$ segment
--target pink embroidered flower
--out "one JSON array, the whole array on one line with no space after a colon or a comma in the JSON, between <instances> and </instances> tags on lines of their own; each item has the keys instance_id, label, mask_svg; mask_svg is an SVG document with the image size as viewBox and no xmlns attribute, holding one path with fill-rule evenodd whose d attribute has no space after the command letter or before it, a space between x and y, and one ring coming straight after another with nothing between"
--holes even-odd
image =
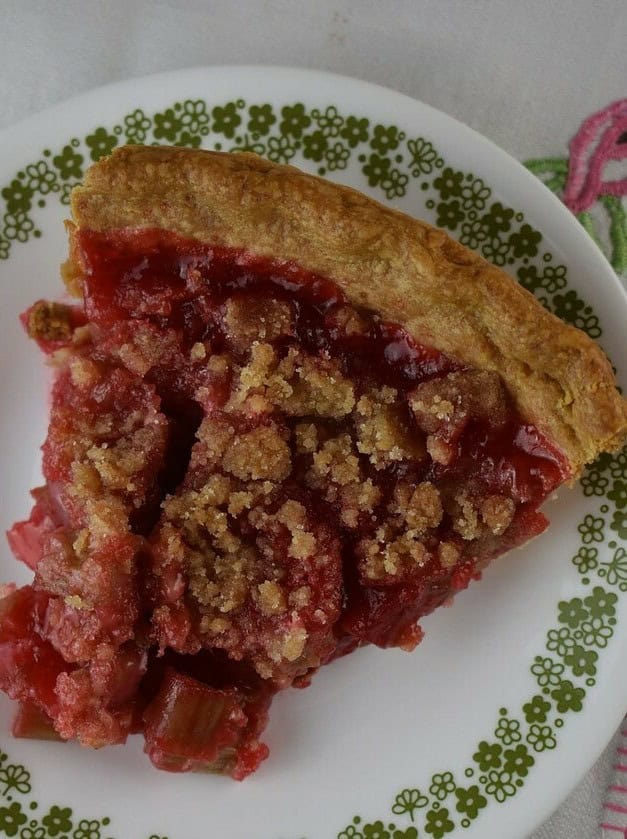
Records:
<instances>
[{"instance_id":1,"label":"pink embroidered flower","mask_svg":"<svg viewBox=\"0 0 627 839\"><path fill-rule=\"evenodd\" d=\"M564 201L573 213L580 213L590 208L600 195L627 196L627 178L603 181L603 170L607 162L627 158L627 99L621 99L587 118L569 144L570 155L568 176L564 191Z\"/></svg>"}]
</instances>

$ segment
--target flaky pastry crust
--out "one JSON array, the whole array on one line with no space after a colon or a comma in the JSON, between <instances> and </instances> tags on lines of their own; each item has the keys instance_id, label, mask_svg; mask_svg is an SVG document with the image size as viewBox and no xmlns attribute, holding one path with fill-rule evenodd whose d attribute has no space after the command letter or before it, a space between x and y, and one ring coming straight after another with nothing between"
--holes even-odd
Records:
<instances>
[{"instance_id":1,"label":"flaky pastry crust","mask_svg":"<svg viewBox=\"0 0 627 839\"><path fill-rule=\"evenodd\" d=\"M505 273L432 226L384 206L358 192L247 153L229 154L180 148L125 146L90 168L82 185L72 192L72 215L77 228L100 231L119 228L160 228L210 244L242 249L260 255L292 261L334 280L355 304L365 306L404 326L418 340L475 367L497 371L505 381L523 417L544 432L565 454L575 476L602 451L616 450L627 437L627 403L617 391L610 364L600 348L585 333L561 322ZM68 273L76 275L79 270L74 264Z\"/></svg>"}]
</instances>

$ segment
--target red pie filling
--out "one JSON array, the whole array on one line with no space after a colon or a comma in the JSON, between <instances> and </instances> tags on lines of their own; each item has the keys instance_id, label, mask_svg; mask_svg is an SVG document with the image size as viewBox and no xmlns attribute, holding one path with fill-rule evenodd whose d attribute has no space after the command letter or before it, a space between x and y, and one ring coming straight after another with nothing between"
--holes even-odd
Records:
<instances>
[{"instance_id":1,"label":"red pie filling","mask_svg":"<svg viewBox=\"0 0 627 839\"><path fill-rule=\"evenodd\" d=\"M422 636L417 621L475 578L489 560L543 531L548 521L536 508L568 476L566 461L535 428L522 422L498 374L470 368L413 340L401 327L350 304L336 284L293 265L191 242L160 231L79 234L74 256L83 271L84 311L40 302L24 315L25 325L56 364L50 425L43 451L45 486L37 490L30 520L16 524L8 536L14 553L36 571L34 583L0 600L0 687L22 703L15 730L21 736L55 734L95 746L123 741L130 731L144 731L148 755L158 767L172 770L209 769L244 778L268 753L259 740L273 691L305 682L320 665L365 643L412 649Z\"/></svg>"}]
</instances>

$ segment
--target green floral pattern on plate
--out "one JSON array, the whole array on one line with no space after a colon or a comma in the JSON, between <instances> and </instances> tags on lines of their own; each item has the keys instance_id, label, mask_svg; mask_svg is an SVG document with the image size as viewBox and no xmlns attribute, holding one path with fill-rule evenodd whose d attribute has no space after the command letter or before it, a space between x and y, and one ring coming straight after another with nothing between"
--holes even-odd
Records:
<instances>
[{"instance_id":1,"label":"green floral pattern on plate","mask_svg":"<svg viewBox=\"0 0 627 839\"><path fill-rule=\"evenodd\" d=\"M597 338L603 333L594 309L568 286L567 269L545 248L542 235L519 212L493 197L492 189L480 178L445 161L429 138L408 135L399 126L376 123L364 116L340 113L337 107L311 108L298 101L278 106L239 99L215 105L199 99L177 102L152 115L138 107L111 127L97 126L83 138L73 138L56 149L47 149L0 189L0 260L8 259L13 248L41 236L37 212L51 199L67 205L72 187L83 177L86 166L124 143L170 144L230 151L252 151L280 163L289 163L299 153L322 176L357 166L365 182L387 199L403 198L410 189L422 191L434 221L468 246L509 271L552 312ZM627 551L620 541L627 539L627 451L614 457L604 456L585 474L581 485L590 505L578 527L580 545L572 561L580 586L580 595L557 604L555 624L547 630L545 646L530 664L529 693L518 709L498 709L492 734L480 738L463 772L437 771L419 787L403 788L391 801L389 813L370 820L358 815L336 833L337 839L442 839L469 827L489 805L502 804L518 793L544 751L556 749L567 716L581 711L596 680L599 658L615 633L617 593L627 592ZM31 772L0 753L0 836L34 839L108 839L109 818L79 819L70 806L54 805L39 816L39 804L31 798ZM565 167L557 165L548 185L559 191ZM607 543L611 559L602 562L598 548ZM148 839L168 839L155 834Z\"/></svg>"}]
</instances>

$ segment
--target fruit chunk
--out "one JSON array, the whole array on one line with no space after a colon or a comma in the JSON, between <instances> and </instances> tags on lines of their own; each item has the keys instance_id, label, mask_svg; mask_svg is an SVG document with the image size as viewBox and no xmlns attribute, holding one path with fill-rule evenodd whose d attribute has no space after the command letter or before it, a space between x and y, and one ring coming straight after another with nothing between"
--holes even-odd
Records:
<instances>
[{"instance_id":1,"label":"fruit chunk","mask_svg":"<svg viewBox=\"0 0 627 839\"><path fill-rule=\"evenodd\" d=\"M268 755L269 749L256 738L266 723L268 702L264 696L249 697L235 688L218 689L209 687L190 677L168 669L158 694L144 713L146 746L145 750L155 767L173 772L204 771L228 774L239 781L252 772Z\"/></svg>"},{"instance_id":2,"label":"fruit chunk","mask_svg":"<svg viewBox=\"0 0 627 839\"><path fill-rule=\"evenodd\" d=\"M52 719L38 707L32 703L28 702L21 702L15 715L12 727L12 733L15 738L61 741L62 739L59 734L55 731Z\"/></svg>"}]
</instances>

